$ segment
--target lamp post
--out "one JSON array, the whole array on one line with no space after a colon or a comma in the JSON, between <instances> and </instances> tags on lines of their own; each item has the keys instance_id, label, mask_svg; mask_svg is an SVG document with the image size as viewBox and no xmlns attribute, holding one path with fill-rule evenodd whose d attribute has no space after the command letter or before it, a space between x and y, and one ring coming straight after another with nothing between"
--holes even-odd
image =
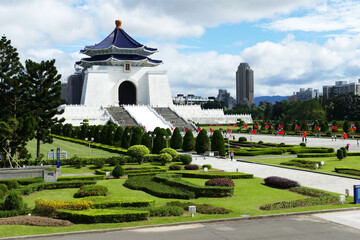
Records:
<instances>
[{"instance_id":1,"label":"lamp post","mask_svg":"<svg viewBox=\"0 0 360 240\"><path fill-rule=\"evenodd\" d=\"M150 134L149 135L152 140L152 149L153 147L154 138L156 137L156 134L154 133Z\"/></svg>"},{"instance_id":2,"label":"lamp post","mask_svg":"<svg viewBox=\"0 0 360 240\"><path fill-rule=\"evenodd\" d=\"M163 137L166 142L166 148L168 148L168 143L169 137L167 136L163 136Z\"/></svg>"},{"instance_id":3,"label":"lamp post","mask_svg":"<svg viewBox=\"0 0 360 240\"><path fill-rule=\"evenodd\" d=\"M88 141L89 144L89 158L91 156L91 153L90 153L90 143L94 141L94 138L92 138L90 139L90 138L85 138L85 141ZM89 140L89 141L88 140Z\"/></svg>"}]
</instances>

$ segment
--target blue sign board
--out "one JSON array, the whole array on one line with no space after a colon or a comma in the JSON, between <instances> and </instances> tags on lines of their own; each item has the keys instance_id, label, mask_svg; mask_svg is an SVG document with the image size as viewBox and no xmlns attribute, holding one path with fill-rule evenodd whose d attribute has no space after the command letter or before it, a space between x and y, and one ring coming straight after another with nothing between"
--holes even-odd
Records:
<instances>
[{"instance_id":1,"label":"blue sign board","mask_svg":"<svg viewBox=\"0 0 360 240\"><path fill-rule=\"evenodd\" d=\"M60 148L57 148L57 155L56 153L57 157L57 168L60 168Z\"/></svg>"},{"instance_id":2,"label":"blue sign board","mask_svg":"<svg viewBox=\"0 0 360 240\"><path fill-rule=\"evenodd\" d=\"M354 189L354 200L355 204L360 204L360 185L353 185Z\"/></svg>"}]
</instances>

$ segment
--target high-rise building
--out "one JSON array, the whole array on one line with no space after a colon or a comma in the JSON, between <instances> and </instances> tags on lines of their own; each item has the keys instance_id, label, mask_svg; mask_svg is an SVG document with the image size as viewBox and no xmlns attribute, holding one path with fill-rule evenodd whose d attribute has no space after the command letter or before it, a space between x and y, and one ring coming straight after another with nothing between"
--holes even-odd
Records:
<instances>
[{"instance_id":1,"label":"high-rise building","mask_svg":"<svg viewBox=\"0 0 360 240\"><path fill-rule=\"evenodd\" d=\"M296 101L307 101L312 99L317 98L320 96L319 90L317 89L308 88L306 91L304 88L300 88L300 91L298 92L296 92Z\"/></svg>"},{"instance_id":2,"label":"high-rise building","mask_svg":"<svg viewBox=\"0 0 360 240\"><path fill-rule=\"evenodd\" d=\"M240 64L236 73L236 103L239 104L251 106L254 102L254 75L253 71L248 64L249 63L240 63Z\"/></svg>"},{"instance_id":3,"label":"high-rise building","mask_svg":"<svg viewBox=\"0 0 360 240\"><path fill-rule=\"evenodd\" d=\"M219 89L219 92L217 98L216 98L218 102L222 102L224 106L225 107L229 109L232 109L233 107L233 99L230 95L230 92L226 92L228 91L224 89Z\"/></svg>"},{"instance_id":4,"label":"high-rise building","mask_svg":"<svg viewBox=\"0 0 360 240\"><path fill-rule=\"evenodd\" d=\"M359 78L358 83L349 83L348 85L347 81L336 81L334 86L323 86L323 96L327 98L337 96L341 94L349 94L351 93L355 95L360 95L360 80Z\"/></svg>"}]
</instances>

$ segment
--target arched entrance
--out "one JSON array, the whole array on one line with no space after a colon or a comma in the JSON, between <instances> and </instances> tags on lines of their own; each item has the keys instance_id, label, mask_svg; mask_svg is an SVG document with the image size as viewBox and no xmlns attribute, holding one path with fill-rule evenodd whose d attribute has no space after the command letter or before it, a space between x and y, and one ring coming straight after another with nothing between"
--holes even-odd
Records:
<instances>
[{"instance_id":1,"label":"arched entrance","mask_svg":"<svg viewBox=\"0 0 360 240\"><path fill-rule=\"evenodd\" d=\"M118 92L119 100L119 105L126 104L136 104L136 88L134 84L132 82L128 81L125 81L120 84Z\"/></svg>"}]
</instances>

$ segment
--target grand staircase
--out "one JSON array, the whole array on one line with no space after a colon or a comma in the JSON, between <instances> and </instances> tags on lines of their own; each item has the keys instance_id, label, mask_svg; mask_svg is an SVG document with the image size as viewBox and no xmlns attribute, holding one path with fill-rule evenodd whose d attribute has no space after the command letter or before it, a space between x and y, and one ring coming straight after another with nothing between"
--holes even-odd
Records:
<instances>
[{"instance_id":1,"label":"grand staircase","mask_svg":"<svg viewBox=\"0 0 360 240\"><path fill-rule=\"evenodd\" d=\"M123 127L130 126L139 126L139 125L135 120L135 119L131 117L129 113L121 106L117 107L110 107L105 109L108 111L108 112L119 125Z\"/></svg>"},{"instance_id":2,"label":"grand staircase","mask_svg":"<svg viewBox=\"0 0 360 240\"><path fill-rule=\"evenodd\" d=\"M171 123L174 127L178 127L181 131L184 131L185 128L188 128L190 130L195 131L196 129L195 127L180 117L174 112L169 108L165 107L159 108L155 108L153 107L154 110L166 120L166 121Z\"/></svg>"}]
</instances>

